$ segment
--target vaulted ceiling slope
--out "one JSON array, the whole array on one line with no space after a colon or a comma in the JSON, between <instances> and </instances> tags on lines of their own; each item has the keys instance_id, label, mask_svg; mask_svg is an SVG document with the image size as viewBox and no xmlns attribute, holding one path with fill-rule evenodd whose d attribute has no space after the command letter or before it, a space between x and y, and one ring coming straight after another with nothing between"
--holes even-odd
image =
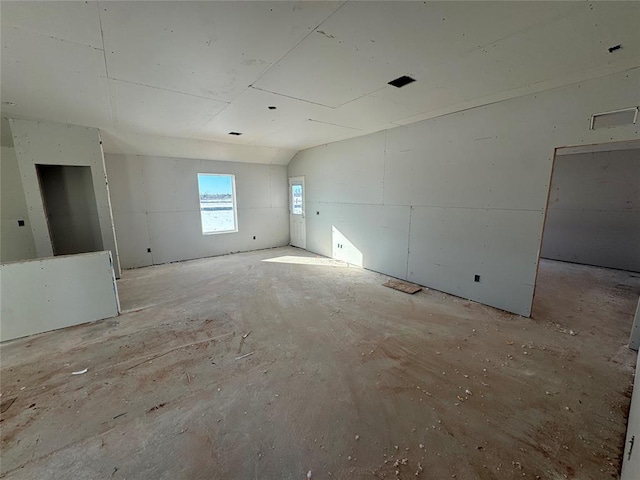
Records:
<instances>
[{"instance_id":1,"label":"vaulted ceiling slope","mask_svg":"<svg viewBox=\"0 0 640 480\"><path fill-rule=\"evenodd\" d=\"M2 55L1 90L2 115L55 121L101 128L106 151L285 164L298 150L624 70L640 66L640 2L242 2L1 2ZM406 74L417 81L397 89L387 83Z\"/></svg>"}]
</instances>

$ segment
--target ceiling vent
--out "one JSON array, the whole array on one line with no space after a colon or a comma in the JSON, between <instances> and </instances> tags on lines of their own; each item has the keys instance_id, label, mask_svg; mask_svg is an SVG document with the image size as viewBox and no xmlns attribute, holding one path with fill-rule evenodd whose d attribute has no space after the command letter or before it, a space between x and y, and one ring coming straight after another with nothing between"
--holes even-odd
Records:
<instances>
[{"instance_id":1,"label":"ceiling vent","mask_svg":"<svg viewBox=\"0 0 640 480\"><path fill-rule=\"evenodd\" d=\"M229 132L229 135L239 136L243 134L240 132Z\"/></svg>"},{"instance_id":2,"label":"ceiling vent","mask_svg":"<svg viewBox=\"0 0 640 480\"><path fill-rule=\"evenodd\" d=\"M416 80L408 76L401 76L389 82L388 83L388 84L398 88L404 87L405 86L416 81Z\"/></svg>"},{"instance_id":3,"label":"ceiling vent","mask_svg":"<svg viewBox=\"0 0 640 480\"><path fill-rule=\"evenodd\" d=\"M592 130L611 127L627 125L634 125L637 121L639 108L637 107L628 108L614 111L600 113L592 115L590 123L590 129Z\"/></svg>"}]
</instances>

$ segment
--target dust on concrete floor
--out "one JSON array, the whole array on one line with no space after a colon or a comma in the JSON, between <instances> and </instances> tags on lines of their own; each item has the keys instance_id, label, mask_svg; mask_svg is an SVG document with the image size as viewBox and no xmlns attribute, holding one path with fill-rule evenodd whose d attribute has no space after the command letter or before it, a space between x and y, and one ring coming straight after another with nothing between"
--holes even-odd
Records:
<instances>
[{"instance_id":1,"label":"dust on concrete floor","mask_svg":"<svg viewBox=\"0 0 640 480\"><path fill-rule=\"evenodd\" d=\"M310 469L314 479L395 478L457 479L560 478L599 479L618 476L635 356L626 346L640 284L639 275L543 260L532 320L428 289L411 296L382 286L387 277L291 248L282 248L125 271L118 285L125 314L119 317L2 344L2 400L18 398L2 416L2 476L14 479L304 479ZM70 375L87 367L85 375Z\"/></svg>"}]
</instances>

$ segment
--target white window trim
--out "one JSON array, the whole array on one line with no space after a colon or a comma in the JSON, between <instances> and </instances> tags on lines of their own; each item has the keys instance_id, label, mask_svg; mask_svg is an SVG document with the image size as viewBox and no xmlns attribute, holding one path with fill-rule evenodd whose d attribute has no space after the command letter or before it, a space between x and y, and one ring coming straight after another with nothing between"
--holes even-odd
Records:
<instances>
[{"instance_id":1,"label":"white window trim","mask_svg":"<svg viewBox=\"0 0 640 480\"><path fill-rule=\"evenodd\" d=\"M204 236L234 233L238 232L237 202L236 193L236 181L234 174L229 174L211 173L201 172L196 175L197 187L198 212L200 218L201 234ZM210 232L204 232L202 221L202 212L200 204L200 186L198 180L200 175L212 176L231 177L232 181L232 197L233 203L234 223L235 229L229 230Z\"/></svg>"}]
</instances>

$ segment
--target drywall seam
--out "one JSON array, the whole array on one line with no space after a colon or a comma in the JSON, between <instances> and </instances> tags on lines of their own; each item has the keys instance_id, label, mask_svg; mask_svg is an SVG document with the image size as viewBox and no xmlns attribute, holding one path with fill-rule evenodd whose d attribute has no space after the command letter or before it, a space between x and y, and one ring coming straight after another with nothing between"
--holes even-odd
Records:
<instances>
[{"instance_id":1,"label":"drywall seam","mask_svg":"<svg viewBox=\"0 0 640 480\"><path fill-rule=\"evenodd\" d=\"M407 237L407 259L406 264L405 275L404 279L409 277L409 262L411 250L410 246L411 244L411 219L413 210L413 206L409 206L409 222L408 229L409 233Z\"/></svg>"}]
</instances>

